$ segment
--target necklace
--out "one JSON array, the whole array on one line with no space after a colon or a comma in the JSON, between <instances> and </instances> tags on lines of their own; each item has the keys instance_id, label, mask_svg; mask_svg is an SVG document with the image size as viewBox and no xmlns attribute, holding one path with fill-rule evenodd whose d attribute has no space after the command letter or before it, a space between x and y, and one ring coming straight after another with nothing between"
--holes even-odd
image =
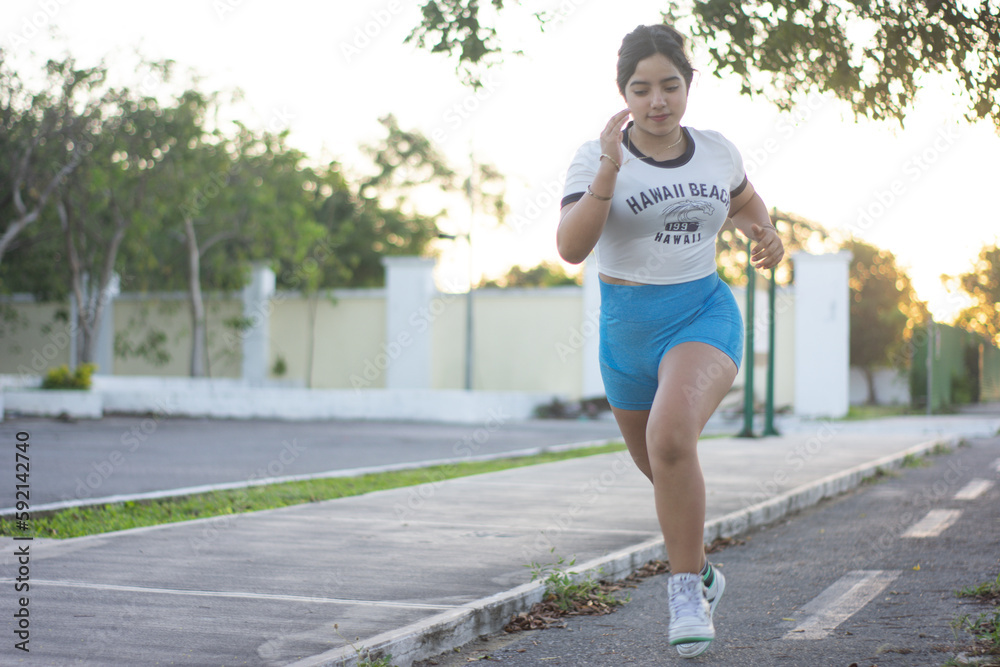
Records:
<instances>
[{"instance_id":1,"label":"necklace","mask_svg":"<svg viewBox=\"0 0 1000 667\"><path fill-rule=\"evenodd\" d=\"M678 145L684 138L684 134L682 128L678 126L680 136L675 142L663 149L664 152L668 151ZM631 137L632 132L630 127L627 137L630 146L641 153L642 151L636 146ZM653 160L652 156L646 156L639 159L648 159Z\"/></svg>"}]
</instances>

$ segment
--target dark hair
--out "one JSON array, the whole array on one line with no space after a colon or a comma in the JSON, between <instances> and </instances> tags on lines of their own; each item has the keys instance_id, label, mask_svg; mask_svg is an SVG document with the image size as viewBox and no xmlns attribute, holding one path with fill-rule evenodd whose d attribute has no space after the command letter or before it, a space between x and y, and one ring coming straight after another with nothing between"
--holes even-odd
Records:
<instances>
[{"instance_id":1,"label":"dark hair","mask_svg":"<svg viewBox=\"0 0 1000 667\"><path fill-rule=\"evenodd\" d=\"M658 53L662 54L672 61L684 78L688 89L692 83L694 71L684 49L685 39L677 30L666 24L641 25L624 37L618 53L617 82L620 92L624 97L626 85L634 73L639 62Z\"/></svg>"}]
</instances>

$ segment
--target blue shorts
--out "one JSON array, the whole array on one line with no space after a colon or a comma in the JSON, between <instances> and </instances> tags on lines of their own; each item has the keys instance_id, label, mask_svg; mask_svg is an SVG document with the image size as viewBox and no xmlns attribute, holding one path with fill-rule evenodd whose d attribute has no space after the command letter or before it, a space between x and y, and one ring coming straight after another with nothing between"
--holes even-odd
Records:
<instances>
[{"instance_id":1,"label":"blue shorts","mask_svg":"<svg viewBox=\"0 0 1000 667\"><path fill-rule=\"evenodd\" d=\"M677 344L694 341L706 343L726 353L739 368L743 356L744 329L742 317L732 291L714 272L704 278L682 284L629 286L611 284L601 281L600 345L599 352L601 371L607 397L613 407L631 410L648 410L652 405L658 382L659 364L665 353Z\"/></svg>"}]
</instances>

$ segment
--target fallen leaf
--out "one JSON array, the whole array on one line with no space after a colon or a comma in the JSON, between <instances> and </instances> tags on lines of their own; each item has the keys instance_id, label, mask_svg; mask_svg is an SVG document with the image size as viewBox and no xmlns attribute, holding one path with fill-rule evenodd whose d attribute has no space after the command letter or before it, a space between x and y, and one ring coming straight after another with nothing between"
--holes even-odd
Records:
<instances>
[{"instance_id":1,"label":"fallen leaf","mask_svg":"<svg viewBox=\"0 0 1000 667\"><path fill-rule=\"evenodd\" d=\"M911 568L915 571L920 571L921 567L919 564Z\"/></svg>"}]
</instances>

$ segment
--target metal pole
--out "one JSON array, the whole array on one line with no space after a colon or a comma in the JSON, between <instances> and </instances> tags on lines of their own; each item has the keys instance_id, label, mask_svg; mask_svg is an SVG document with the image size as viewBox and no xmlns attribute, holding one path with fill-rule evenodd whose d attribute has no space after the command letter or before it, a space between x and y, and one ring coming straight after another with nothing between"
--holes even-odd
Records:
<instances>
[{"instance_id":1,"label":"metal pole","mask_svg":"<svg viewBox=\"0 0 1000 667\"><path fill-rule=\"evenodd\" d=\"M473 275L474 267L473 256L472 233L474 224L474 213L475 187L474 183L476 166L474 156L470 149L470 158L472 169L469 177L467 194L469 199L470 213L469 228L465 236L468 243L468 256L469 260L468 275L469 282L466 300L466 355L465 378L465 390L471 390L473 386L473 366L474 362L473 353Z\"/></svg>"},{"instance_id":2,"label":"metal pole","mask_svg":"<svg viewBox=\"0 0 1000 667\"><path fill-rule=\"evenodd\" d=\"M755 353L754 348L754 304L756 272L751 263L751 241L748 240L747 245L748 258L747 263L747 280L745 336L745 367L744 394L744 427L737 437L754 437L753 430L753 398Z\"/></svg>"},{"instance_id":3,"label":"metal pole","mask_svg":"<svg viewBox=\"0 0 1000 667\"><path fill-rule=\"evenodd\" d=\"M933 359L935 344L935 326L932 316L928 323L928 332L927 355L926 365L927 367L927 404L926 409L927 415L933 415Z\"/></svg>"},{"instance_id":4,"label":"metal pole","mask_svg":"<svg viewBox=\"0 0 1000 667\"><path fill-rule=\"evenodd\" d=\"M780 434L774 426L774 379L775 371L774 367L775 355L775 327L776 315L775 311L776 291L776 282L775 269L772 268L770 278L768 294L769 316L768 353L765 417L763 433L764 436L775 436Z\"/></svg>"}]
</instances>

